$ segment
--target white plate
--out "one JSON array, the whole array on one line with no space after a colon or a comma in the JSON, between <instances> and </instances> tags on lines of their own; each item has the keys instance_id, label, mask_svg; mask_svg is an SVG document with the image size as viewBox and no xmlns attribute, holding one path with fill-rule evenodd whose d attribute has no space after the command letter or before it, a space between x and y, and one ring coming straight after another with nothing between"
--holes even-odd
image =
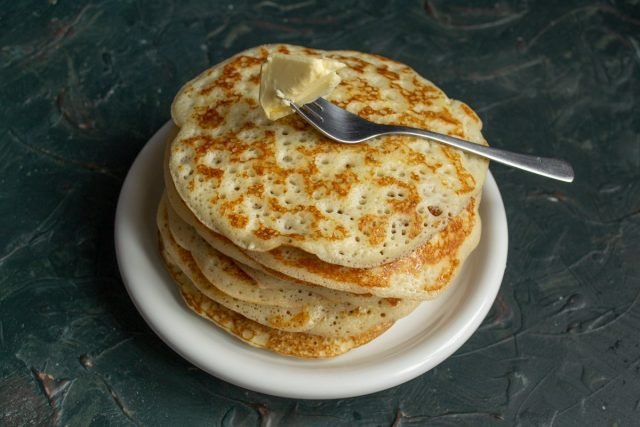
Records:
<instances>
[{"instance_id":1,"label":"white plate","mask_svg":"<svg viewBox=\"0 0 640 427\"><path fill-rule=\"evenodd\" d=\"M158 251L155 213L163 188L162 167L163 145L171 124L167 123L153 136L137 157L126 178L119 198L115 222L115 246L122 278L134 303L151 328L170 346L190 362L216 377L245 388L277 396L311 399L343 398L371 393L397 385L419 376L437 365L457 350L475 331L487 314L498 292L506 264L508 242L506 217L500 193L492 176L487 177L480 209L483 226L481 242L466 262L456 282L435 300L425 302L409 316L400 321L379 338L342 356L327 360L299 360L256 349L234 338L192 312L183 303L176 286L165 271Z\"/></svg>"}]
</instances>

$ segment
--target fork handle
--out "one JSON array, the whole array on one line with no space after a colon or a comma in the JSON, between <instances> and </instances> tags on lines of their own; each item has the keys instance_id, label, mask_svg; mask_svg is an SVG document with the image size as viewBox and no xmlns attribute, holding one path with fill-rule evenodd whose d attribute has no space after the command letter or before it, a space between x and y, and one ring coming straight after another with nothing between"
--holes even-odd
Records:
<instances>
[{"instance_id":1,"label":"fork handle","mask_svg":"<svg viewBox=\"0 0 640 427\"><path fill-rule=\"evenodd\" d=\"M385 132L422 137L442 143L492 160L497 162L544 176L566 182L572 182L574 178L574 172L572 166L568 163L562 160L517 153L497 148L485 146L442 134L419 129L399 126L385 126Z\"/></svg>"}]
</instances>

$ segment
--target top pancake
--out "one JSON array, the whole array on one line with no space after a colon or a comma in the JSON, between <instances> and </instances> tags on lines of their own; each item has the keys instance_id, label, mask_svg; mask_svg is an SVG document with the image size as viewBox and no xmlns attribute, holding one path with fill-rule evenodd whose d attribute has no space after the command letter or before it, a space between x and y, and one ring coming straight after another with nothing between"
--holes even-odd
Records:
<instances>
[{"instance_id":1,"label":"top pancake","mask_svg":"<svg viewBox=\"0 0 640 427\"><path fill-rule=\"evenodd\" d=\"M487 161L427 140L408 136L388 136L353 146L329 141L293 114L272 123L267 119L258 103L260 67L271 51L333 58L348 65L338 72L343 80L327 99L374 122L409 125L456 136L487 145L480 132L482 125L476 114L465 104L448 98L443 92L407 66L378 56L350 51L327 52L285 45L270 45L247 50L208 70L184 86L175 98L172 110L173 120L180 129L170 148L169 171L180 197L202 223L244 249L266 251L285 245L297 247L331 264L363 268L380 265L407 255L426 242L467 206L470 198L480 193L487 169Z\"/></svg>"}]
</instances>

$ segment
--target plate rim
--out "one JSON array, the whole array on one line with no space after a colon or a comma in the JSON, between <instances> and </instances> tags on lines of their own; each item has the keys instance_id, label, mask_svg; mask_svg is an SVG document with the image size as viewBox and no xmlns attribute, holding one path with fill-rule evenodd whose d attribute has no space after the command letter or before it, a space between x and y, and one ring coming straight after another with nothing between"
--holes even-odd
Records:
<instances>
[{"instance_id":1,"label":"plate rim","mask_svg":"<svg viewBox=\"0 0 640 427\"><path fill-rule=\"evenodd\" d=\"M491 227L485 226L486 218L482 218L483 226L481 241L470 259L483 244L493 243L491 255L494 260L490 265L483 264L484 282L470 288L471 298L461 301L464 317L448 316L460 328L452 338L441 337L436 330L433 334L439 341L436 350L419 358L425 339L411 346L408 351L388 356L372 366L368 364L349 369L333 361L340 360L349 354L330 359L302 360L274 354L261 349L254 348L212 325L206 336L214 338L214 342L207 342L209 349L215 342L226 344L215 349L224 356L234 356L234 365L240 365L243 369L230 369L227 362L203 354L192 334L201 330L197 325L188 334L178 330L170 323L177 320L179 326L196 325L204 320L186 308L177 294L177 288L169 289L158 288L155 293L148 293L148 280L171 280L163 267L158 272L159 252L157 245L157 235L136 234L140 225L155 229L155 210L163 188L162 179L154 184L152 175L162 177L162 167L153 168L153 162L162 157L162 146L173 123L169 120L147 141L132 164L124 180L117 203L114 228L115 251L120 274L126 289L136 308L150 328L171 348L192 364L213 376L246 389L280 397L304 399L332 399L353 397L373 393L401 384L425 373L449 357L467 341L486 317L500 288L506 266L508 247L508 231L506 214L499 189L491 173L487 174L480 208L490 210ZM168 296L183 304L165 313L159 313L156 307L166 305ZM276 381L269 380L260 369L269 368L269 374L281 375ZM351 351L366 352L367 345ZM393 332L392 328L373 342ZM307 387L312 380L315 387ZM145 207L154 213L145 212ZM480 286L485 292L480 295ZM146 280L139 279L141 273ZM246 361L254 364L243 365ZM155 200L153 207L148 205Z\"/></svg>"}]
</instances>

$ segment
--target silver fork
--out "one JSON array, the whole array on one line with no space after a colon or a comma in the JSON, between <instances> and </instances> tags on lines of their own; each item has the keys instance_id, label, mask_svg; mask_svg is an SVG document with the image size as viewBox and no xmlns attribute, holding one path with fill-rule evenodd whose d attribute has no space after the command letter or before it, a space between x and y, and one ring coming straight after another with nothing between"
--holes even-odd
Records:
<instances>
[{"instance_id":1,"label":"silver fork","mask_svg":"<svg viewBox=\"0 0 640 427\"><path fill-rule=\"evenodd\" d=\"M567 182L572 182L574 178L574 172L570 164L561 160L511 152L506 150L485 146L442 134L420 129L402 126L388 125L373 123L339 107L321 97L315 101L301 106L288 102L294 111L320 132L331 139L343 143L359 143L381 135L396 134L423 137L447 145L493 160L497 162L547 177Z\"/></svg>"}]
</instances>

